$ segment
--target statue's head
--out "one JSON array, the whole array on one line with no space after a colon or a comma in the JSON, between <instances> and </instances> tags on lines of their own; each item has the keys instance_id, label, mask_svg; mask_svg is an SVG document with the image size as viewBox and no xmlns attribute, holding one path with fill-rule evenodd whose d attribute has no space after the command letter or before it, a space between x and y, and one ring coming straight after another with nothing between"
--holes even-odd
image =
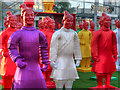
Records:
<instances>
[{"instance_id":1,"label":"statue's head","mask_svg":"<svg viewBox=\"0 0 120 90\"><path fill-rule=\"evenodd\" d=\"M85 19L84 18L83 23L83 27L86 31L88 29L89 25L88 21L87 23Z\"/></svg>"},{"instance_id":2,"label":"statue's head","mask_svg":"<svg viewBox=\"0 0 120 90\"><path fill-rule=\"evenodd\" d=\"M95 25L93 21L90 21L90 26L93 30L95 27Z\"/></svg>"},{"instance_id":3,"label":"statue's head","mask_svg":"<svg viewBox=\"0 0 120 90\"><path fill-rule=\"evenodd\" d=\"M119 28L120 28L120 21L116 20L115 21L116 27Z\"/></svg>"},{"instance_id":4,"label":"statue's head","mask_svg":"<svg viewBox=\"0 0 120 90\"><path fill-rule=\"evenodd\" d=\"M73 24L73 16L69 13L66 11L64 11L64 15L62 21L63 25L64 23L63 27L69 29L71 29Z\"/></svg>"},{"instance_id":5,"label":"statue's head","mask_svg":"<svg viewBox=\"0 0 120 90\"><path fill-rule=\"evenodd\" d=\"M33 9L26 6L26 4L22 4L20 5L21 11L21 16L23 20L23 25L26 26L30 27L34 25L34 13Z\"/></svg>"},{"instance_id":6,"label":"statue's head","mask_svg":"<svg viewBox=\"0 0 120 90\"><path fill-rule=\"evenodd\" d=\"M53 19L49 17L47 17L48 23L49 30L50 29L54 30L55 28L55 23L54 19Z\"/></svg>"},{"instance_id":7,"label":"statue's head","mask_svg":"<svg viewBox=\"0 0 120 90\"><path fill-rule=\"evenodd\" d=\"M15 15L11 15L13 14L9 11L7 11L6 15L7 13L7 19L8 27L15 28L16 28L17 21L17 17Z\"/></svg>"},{"instance_id":8,"label":"statue's head","mask_svg":"<svg viewBox=\"0 0 120 90\"><path fill-rule=\"evenodd\" d=\"M79 27L82 31L83 27L83 25L80 21L79 23Z\"/></svg>"},{"instance_id":9,"label":"statue's head","mask_svg":"<svg viewBox=\"0 0 120 90\"><path fill-rule=\"evenodd\" d=\"M48 21L45 17L43 18L44 24L45 29L48 29Z\"/></svg>"},{"instance_id":10,"label":"statue's head","mask_svg":"<svg viewBox=\"0 0 120 90\"><path fill-rule=\"evenodd\" d=\"M41 20L39 20L38 23L38 27L42 29L44 29L44 22Z\"/></svg>"},{"instance_id":11,"label":"statue's head","mask_svg":"<svg viewBox=\"0 0 120 90\"><path fill-rule=\"evenodd\" d=\"M104 13L102 13L103 18L102 16L103 25L104 27L109 28L111 24L111 17L109 16Z\"/></svg>"}]
</instances>

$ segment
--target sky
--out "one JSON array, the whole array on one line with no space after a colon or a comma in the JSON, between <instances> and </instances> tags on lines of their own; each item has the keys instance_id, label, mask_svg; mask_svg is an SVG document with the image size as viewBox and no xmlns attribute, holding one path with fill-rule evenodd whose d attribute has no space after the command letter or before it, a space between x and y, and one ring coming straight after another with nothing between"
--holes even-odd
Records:
<instances>
[{"instance_id":1,"label":"sky","mask_svg":"<svg viewBox=\"0 0 120 90\"><path fill-rule=\"evenodd\" d=\"M71 7L75 7L80 6L80 8L83 8L83 3L80 3L84 1L87 2L95 2L95 0L55 0L55 2L64 2L69 1L71 3ZM118 2L119 1L120 3L120 0L99 0L99 3L103 4L103 1L108 2L110 1L115 2L115 1ZM23 2L25 0L1 0L4 2L17 1L15 2L20 1L18 2L22 1ZM94 4L88 3L86 3L85 6L85 8L91 8L91 5L95 4L93 3ZM42 0L33 0L36 1L40 4L41 1L42 3ZM48 0L46 0L46 1L47 1ZM49 1L50 1L51 0L49 0ZM54 0L52 0L52 1L53 1Z\"/></svg>"}]
</instances>

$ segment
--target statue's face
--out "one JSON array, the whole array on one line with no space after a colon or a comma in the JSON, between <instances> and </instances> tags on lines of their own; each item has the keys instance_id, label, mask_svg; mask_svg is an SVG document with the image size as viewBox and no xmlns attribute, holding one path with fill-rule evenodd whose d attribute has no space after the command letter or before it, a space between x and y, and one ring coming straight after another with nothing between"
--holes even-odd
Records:
<instances>
[{"instance_id":1,"label":"statue's face","mask_svg":"<svg viewBox=\"0 0 120 90\"><path fill-rule=\"evenodd\" d=\"M22 23L17 23L17 27L15 28L20 29L22 28Z\"/></svg>"},{"instance_id":2,"label":"statue's face","mask_svg":"<svg viewBox=\"0 0 120 90\"><path fill-rule=\"evenodd\" d=\"M45 29L48 29L48 20L44 20L44 23Z\"/></svg>"},{"instance_id":3,"label":"statue's face","mask_svg":"<svg viewBox=\"0 0 120 90\"><path fill-rule=\"evenodd\" d=\"M55 29L55 22L52 18L52 20L50 20L49 24L49 28L53 30Z\"/></svg>"},{"instance_id":4,"label":"statue's face","mask_svg":"<svg viewBox=\"0 0 120 90\"><path fill-rule=\"evenodd\" d=\"M72 28L73 22L73 18L69 18L65 19L63 23L65 28L70 29Z\"/></svg>"},{"instance_id":5,"label":"statue's face","mask_svg":"<svg viewBox=\"0 0 120 90\"><path fill-rule=\"evenodd\" d=\"M39 21L39 25L38 23L39 28L44 29L44 22L43 21Z\"/></svg>"},{"instance_id":6,"label":"statue's face","mask_svg":"<svg viewBox=\"0 0 120 90\"><path fill-rule=\"evenodd\" d=\"M79 26L80 29L83 29L83 24L80 23Z\"/></svg>"},{"instance_id":7,"label":"statue's face","mask_svg":"<svg viewBox=\"0 0 120 90\"><path fill-rule=\"evenodd\" d=\"M83 24L83 28L86 30L87 30L89 25L88 22L84 22Z\"/></svg>"},{"instance_id":8,"label":"statue's face","mask_svg":"<svg viewBox=\"0 0 120 90\"><path fill-rule=\"evenodd\" d=\"M13 15L9 17L9 20L8 27L15 28L16 28L17 21L17 17Z\"/></svg>"},{"instance_id":9,"label":"statue's face","mask_svg":"<svg viewBox=\"0 0 120 90\"><path fill-rule=\"evenodd\" d=\"M111 19L108 15L108 17L105 17L103 20L103 25L107 28L109 28L111 24Z\"/></svg>"},{"instance_id":10,"label":"statue's face","mask_svg":"<svg viewBox=\"0 0 120 90\"><path fill-rule=\"evenodd\" d=\"M117 28L120 28L120 21L118 21L115 23Z\"/></svg>"},{"instance_id":11,"label":"statue's face","mask_svg":"<svg viewBox=\"0 0 120 90\"><path fill-rule=\"evenodd\" d=\"M60 29L62 25L58 23L57 25L57 29Z\"/></svg>"},{"instance_id":12,"label":"statue's face","mask_svg":"<svg viewBox=\"0 0 120 90\"><path fill-rule=\"evenodd\" d=\"M90 24L90 26L93 30L95 26L95 24L93 22Z\"/></svg>"},{"instance_id":13,"label":"statue's face","mask_svg":"<svg viewBox=\"0 0 120 90\"><path fill-rule=\"evenodd\" d=\"M101 28L103 25L102 17L99 17L99 24Z\"/></svg>"},{"instance_id":14,"label":"statue's face","mask_svg":"<svg viewBox=\"0 0 120 90\"><path fill-rule=\"evenodd\" d=\"M25 11L23 15L23 21L24 25L29 27L34 25L34 12L29 10L27 11Z\"/></svg>"}]
</instances>

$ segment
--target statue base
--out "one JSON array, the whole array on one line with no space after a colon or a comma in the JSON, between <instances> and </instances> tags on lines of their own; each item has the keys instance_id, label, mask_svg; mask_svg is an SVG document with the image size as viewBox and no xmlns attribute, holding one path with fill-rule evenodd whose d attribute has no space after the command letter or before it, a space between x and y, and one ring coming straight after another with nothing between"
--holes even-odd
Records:
<instances>
[{"instance_id":1,"label":"statue base","mask_svg":"<svg viewBox=\"0 0 120 90\"><path fill-rule=\"evenodd\" d=\"M77 67L77 71L82 72L91 72L92 67L88 68L80 68L82 67L78 68Z\"/></svg>"},{"instance_id":2,"label":"statue base","mask_svg":"<svg viewBox=\"0 0 120 90\"><path fill-rule=\"evenodd\" d=\"M117 87L111 86L112 85L108 86L102 85L104 86L99 86L88 88L88 90L113 90L117 89Z\"/></svg>"},{"instance_id":3,"label":"statue base","mask_svg":"<svg viewBox=\"0 0 120 90\"><path fill-rule=\"evenodd\" d=\"M91 76L90 80L97 80L96 76L92 77ZM111 81L117 80L117 77L111 77ZM103 81L105 82L104 78Z\"/></svg>"}]
</instances>

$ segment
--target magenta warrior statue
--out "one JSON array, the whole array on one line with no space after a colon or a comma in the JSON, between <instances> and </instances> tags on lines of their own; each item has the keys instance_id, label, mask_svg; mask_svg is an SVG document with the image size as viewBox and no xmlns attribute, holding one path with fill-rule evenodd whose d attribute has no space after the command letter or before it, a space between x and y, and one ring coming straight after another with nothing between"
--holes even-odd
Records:
<instances>
[{"instance_id":1,"label":"magenta warrior statue","mask_svg":"<svg viewBox=\"0 0 120 90\"><path fill-rule=\"evenodd\" d=\"M46 37L44 35L41 31L38 30L33 27L34 21L34 13L32 9L25 6L27 5L23 4L19 7L21 7L21 15L23 19L23 27L19 30L12 34L10 38L9 37L8 45L9 53L12 60L16 63L17 67L17 69L14 78L14 83L13 81L14 88L42 88L47 89L47 88L44 77L43 76L42 71L46 71L49 63L47 49L48 46ZM39 62L39 55L41 55L42 62L44 65L44 67L42 68L40 67ZM42 50L40 52L39 54L39 50ZM40 49L39 48L40 45Z\"/></svg>"}]
</instances>

